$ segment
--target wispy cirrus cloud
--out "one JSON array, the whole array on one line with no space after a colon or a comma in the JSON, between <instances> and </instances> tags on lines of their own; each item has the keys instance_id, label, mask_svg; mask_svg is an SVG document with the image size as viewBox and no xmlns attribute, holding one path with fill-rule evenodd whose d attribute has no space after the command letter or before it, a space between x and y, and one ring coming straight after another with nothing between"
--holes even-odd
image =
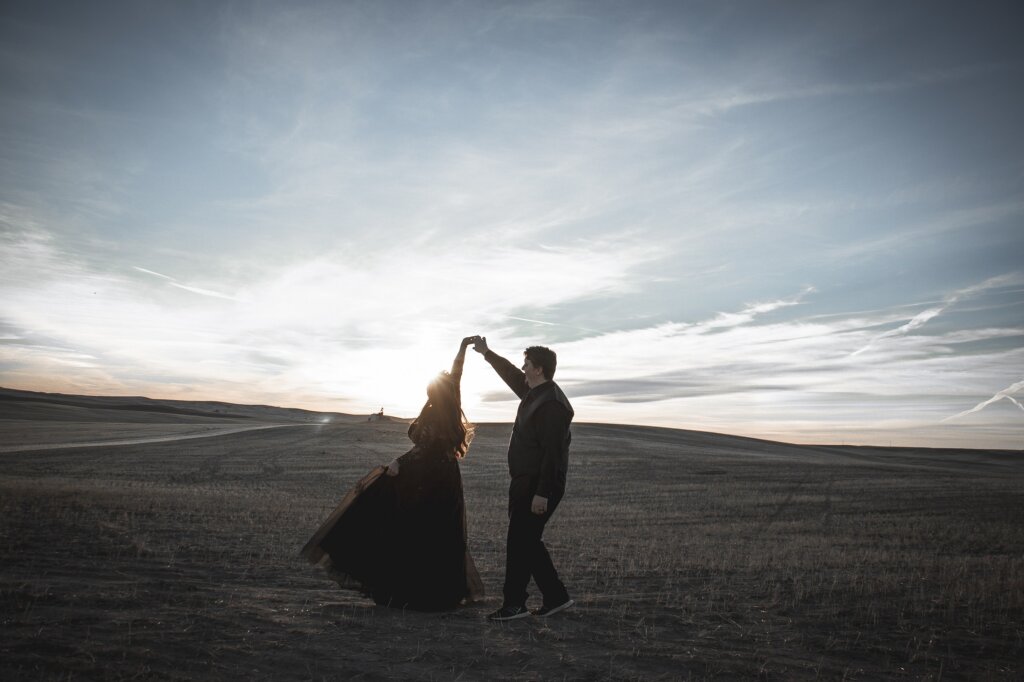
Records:
<instances>
[{"instance_id":1,"label":"wispy cirrus cloud","mask_svg":"<svg viewBox=\"0 0 1024 682\"><path fill-rule=\"evenodd\" d=\"M643 280L641 266L663 256L660 250L629 239L601 238L553 246L495 245L466 239L458 250L445 243L423 244L414 252L401 244L371 252L336 252L260 270L246 281L232 280L232 297L213 288L197 287L155 270L134 265L121 273L97 274L62 251L60 242L39 231L10 247L16 249L24 274L45 269L46 278L5 283L0 316L15 337L1 353L21 368L17 375L49 373L46 363L91 358L108 373L121 378L111 385L123 386L140 376L157 374L173 385L192 385L233 397L239 390L268 390L327 396L371 396L370 401L406 408L418 400L424 378L449 362L453 347L462 336L490 327L527 324L521 314L586 298L622 295ZM32 340L41 334L67 348L59 356ZM192 297L173 296L174 289L201 295Z\"/></svg>"},{"instance_id":2,"label":"wispy cirrus cloud","mask_svg":"<svg viewBox=\"0 0 1024 682\"><path fill-rule=\"evenodd\" d=\"M706 331L739 326L749 323L759 316L781 309L801 304L803 298L815 291L814 287L807 287L799 294L791 298L751 304L736 313L720 313L713 319L701 324L700 328Z\"/></svg>"},{"instance_id":3,"label":"wispy cirrus cloud","mask_svg":"<svg viewBox=\"0 0 1024 682\"><path fill-rule=\"evenodd\" d=\"M942 314L961 300L971 297L988 290L1003 287L1018 285L1024 280L1020 273L1010 273L988 279L980 283L959 290L947 296L940 305L929 308L916 314L908 321L900 326L872 338L866 345L851 353L853 357L863 354L884 340L908 334L922 327L930 321Z\"/></svg>"},{"instance_id":4,"label":"wispy cirrus cloud","mask_svg":"<svg viewBox=\"0 0 1024 682\"><path fill-rule=\"evenodd\" d=\"M941 420L946 422L961 418L973 413L980 411L992 404L1004 399L1024 410L1024 406L1012 396L1024 389L1024 381L1019 381L999 391L989 399L981 402L969 409Z\"/></svg>"},{"instance_id":5,"label":"wispy cirrus cloud","mask_svg":"<svg viewBox=\"0 0 1024 682\"><path fill-rule=\"evenodd\" d=\"M982 76L1003 71L1013 71L1020 68L1020 64L998 63L984 63L944 69L936 69L909 74L904 77L884 80L846 83L828 82L770 90L756 88L736 89L690 100L679 105L682 109L705 115L723 114L738 108L777 103L822 98L847 97L899 92L936 85L969 80Z\"/></svg>"},{"instance_id":6,"label":"wispy cirrus cloud","mask_svg":"<svg viewBox=\"0 0 1024 682\"><path fill-rule=\"evenodd\" d=\"M935 443L979 445L986 437L978 433L961 434L944 427L942 407L956 404L957 397L944 377L957 376L959 385L983 386L1024 363L1024 327L976 327L965 310L955 320L967 328L949 327L929 335L905 334L877 348L868 363L851 356L851 348L863 347L877 335L873 329L898 319L905 313L899 308L825 315L800 315L795 302L814 303L813 291L808 290L789 298L745 307L731 315L727 313L690 323L666 323L634 330L605 333L556 346L560 360L557 379L573 398L581 419L638 422L665 426L682 423L690 427L813 442L912 442L926 438ZM472 412L496 419L513 408L508 393L484 381L481 406L472 405ZM953 294L968 292L990 305L1014 306L1012 302L999 303L999 285L1013 281L1009 278L965 288ZM520 348L538 341L535 337L513 335L492 339L491 346L499 351ZM543 337L543 328L533 331Z\"/></svg>"}]
</instances>

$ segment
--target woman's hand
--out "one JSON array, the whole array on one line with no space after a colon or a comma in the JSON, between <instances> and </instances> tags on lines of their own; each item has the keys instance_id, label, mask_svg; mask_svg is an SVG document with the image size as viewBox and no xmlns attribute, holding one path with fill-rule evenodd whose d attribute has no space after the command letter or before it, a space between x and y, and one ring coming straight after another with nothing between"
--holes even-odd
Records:
<instances>
[{"instance_id":1,"label":"woman's hand","mask_svg":"<svg viewBox=\"0 0 1024 682\"><path fill-rule=\"evenodd\" d=\"M386 465L386 474L393 477L399 475L400 466L397 458Z\"/></svg>"}]
</instances>

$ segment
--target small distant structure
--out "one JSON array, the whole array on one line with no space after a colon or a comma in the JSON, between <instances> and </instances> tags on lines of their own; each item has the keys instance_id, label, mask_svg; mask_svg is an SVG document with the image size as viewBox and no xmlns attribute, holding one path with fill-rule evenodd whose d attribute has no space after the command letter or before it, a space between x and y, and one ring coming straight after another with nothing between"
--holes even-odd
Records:
<instances>
[{"instance_id":1,"label":"small distant structure","mask_svg":"<svg viewBox=\"0 0 1024 682\"><path fill-rule=\"evenodd\" d=\"M378 413L371 414L368 418L367 422L372 422L379 421L383 420L385 416L384 413L384 409L382 405Z\"/></svg>"}]
</instances>

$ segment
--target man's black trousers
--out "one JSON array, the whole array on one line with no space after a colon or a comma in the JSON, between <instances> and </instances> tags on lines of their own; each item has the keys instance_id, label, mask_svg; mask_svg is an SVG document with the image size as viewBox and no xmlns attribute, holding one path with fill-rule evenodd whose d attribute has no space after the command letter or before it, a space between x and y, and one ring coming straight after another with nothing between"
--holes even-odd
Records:
<instances>
[{"instance_id":1,"label":"man's black trousers","mask_svg":"<svg viewBox=\"0 0 1024 682\"><path fill-rule=\"evenodd\" d=\"M547 522L552 516L562 497L561 491L548 499L546 514L540 515L534 514L530 511L537 480L534 476L513 479L509 493L509 523L506 548L506 571L503 592L505 606L524 606L528 598L527 587L532 577L542 595L544 605L553 606L563 604L569 598L565 587L561 581L542 540L543 531Z\"/></svg>"}]
</instances>

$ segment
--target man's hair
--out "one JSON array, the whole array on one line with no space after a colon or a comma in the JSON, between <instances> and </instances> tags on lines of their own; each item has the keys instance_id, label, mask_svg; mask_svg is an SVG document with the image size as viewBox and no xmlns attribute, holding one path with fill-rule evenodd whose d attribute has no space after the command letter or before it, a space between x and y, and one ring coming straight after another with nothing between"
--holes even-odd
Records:
<instances>
[{"instance_id":1,"label":"man's hair","mask_svg":"<svg viewBox=\"0 0 1024 682\"><path fill-rule=\"evenodd\" d=\"M552 380L555 373L557 362L557 357L555 352L546 347L540 346L531 346L524 351L524 355L535 367L539 367L544 370L544 375L547 380Z\"/></svg>"}]
</instances>

